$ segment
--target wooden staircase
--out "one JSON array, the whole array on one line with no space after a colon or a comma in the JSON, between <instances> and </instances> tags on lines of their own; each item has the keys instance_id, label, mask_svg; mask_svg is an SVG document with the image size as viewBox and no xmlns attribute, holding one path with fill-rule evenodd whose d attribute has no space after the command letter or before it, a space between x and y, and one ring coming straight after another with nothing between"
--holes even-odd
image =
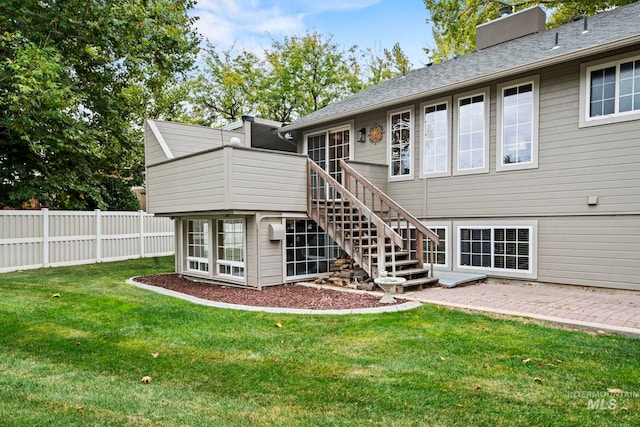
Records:
<instances>
[{"instance_id":1,"label":"wooden staircase","mask_svg":"<svg viewBox=\"0 0 640 427\"><path fill-rule=\"evenodd\" d=\"M373 278L380 277L380 272L386 271L388 275L406 278L406 282L396 290L399 294L409 290L417 290L438 284L438 279L433 277L433 254L439 237L426 227L348 165L340 160L345 185L341 184L311 160L308 160L308 215L357 263ZM431 267L424 269L423 243L426 237L429 243ZM415 247L412 247L410 237L415 229ZM349 188L357 190L353 193Z\"/></svg>"}]
</instances>

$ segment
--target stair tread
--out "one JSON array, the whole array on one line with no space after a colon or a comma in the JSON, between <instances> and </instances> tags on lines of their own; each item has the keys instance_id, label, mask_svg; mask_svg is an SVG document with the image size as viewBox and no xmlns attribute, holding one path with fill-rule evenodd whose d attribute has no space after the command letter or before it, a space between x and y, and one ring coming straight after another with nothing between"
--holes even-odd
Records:
<instances>
[{"instance_id":1,"label":"stair tread","mask_svg":"<svg viewBox=\"0 0 640 427\"><path fill-rule=\"evenodd\" d=\"M414 286L419 284L434 283L438 282L439 280L438 278L430 277L422 277L424 278L419 278L407 280L402 286L405 287L410 286Z\"/></svg>"},{"instance_id":2,"label":"stair tread","mask_svg":"<svg viewBox=\"0 0 640 427\"><path fill-rule=\"evenodd\" d=\"M416 268L412 269L400 270L396 271L396 276L403 276L416 274L423 273L429 273L429 269L421 268Z\"/></svg>"},{"instance_id":3,"label":"stair tread","mask_svg":"<svg viewBox=\"0 0 640 427\"><path fill-rule=\"evenodd\" d=\"M412 259L409 259L405 260L396 260L395 263L398 267L398 265L403 266L410 265L414 264L415 265L419 264L419 261ZM394 262L390 261L386 261L385 265L388 266L392 266Z\"/></svg>"}]
</instances>

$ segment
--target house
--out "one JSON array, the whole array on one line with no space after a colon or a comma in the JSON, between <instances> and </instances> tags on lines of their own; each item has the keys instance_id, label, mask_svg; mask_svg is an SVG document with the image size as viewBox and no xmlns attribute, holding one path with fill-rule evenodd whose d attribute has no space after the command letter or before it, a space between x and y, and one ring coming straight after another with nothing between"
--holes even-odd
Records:
<instances>
[{"instance_id":1,"label":"house","mask_svg":"<svg viewBox=\"0 0 640 427\"><path fill-rule=\"evenodd\" d=\"M386 270L417 286L433 283L433 271L485 273L489 276L540 282L640 290L640 3L635 3L545 31L543 10L533 7L478 26L478 51L442 63L430 65L374 86L286 125L248 118L224 131L150 120L146 122L147 204L149 211L176 219L176 272L258 288L327 273L330 262L343 249L374 277Z\"/></svg>"}]
</instances>

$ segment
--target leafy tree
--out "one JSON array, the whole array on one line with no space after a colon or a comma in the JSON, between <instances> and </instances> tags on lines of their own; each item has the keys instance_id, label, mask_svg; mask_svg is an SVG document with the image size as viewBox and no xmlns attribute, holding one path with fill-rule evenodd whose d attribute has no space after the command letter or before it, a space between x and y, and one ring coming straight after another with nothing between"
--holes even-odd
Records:
<instances>
[{"instance_id":1,"label":"leafy tree","mask_svg":"<svg viewBox=\"0 0 640 427\"><path fill-rule=\"evenodd\" d=\"M370 48L366 49L363 55L366 66L365 68L369 74L366 78L367 86L374 85L394 77L402 75L411 70L412 65L408 58L398 43L395 43L391 50L384 48L382 54L375 52Z\"/></svg>"},{"instance_id":2,"label":"leafy tree","mask_svg":"<svg viewBox=\"0 0 640 427\"><path fill-rule=\"evenodd\" d=\"M180 109L178 100L168 98L165 88L178 87L184 73L191 68L199 41L192 29L193 20L186 13L193 5L193 0L118 0L103 2L88 0L4 0L0 5L0 108L3 112L0 119L0 204L17 207L25 200L35 199L54 208L84 209L94 207L106 207L107 177L135 181L141 179L143 153L140 127L144 116L160 117L166 112L170 116Z\"/></svg>"},{"instance_id":3,"label":"leafy tree","mask_svg":"<svg viewBox=\"0 0 640 427\"><path fill-rule=\"evenodd\" d=\"M353 75L346 59L346 53L341 51L338 45L332 41L332 36L326 37L316 32L308 32L303 36L285 37L283 41L274 41L271 49L266 51L267 70L268 76L263 87L263 101L260 107L261 114L282 121L287 121L313 112L352 93L357 76Z\"/></svg>"},{"instance_id":4,"label":"leafy tree","mask_svg":"<svg viewBox=\"0 0 640 427\"><path fill-rule=\"evenodd\" d=\"M310 113L364 88L408 71L411 64L397 42L392 49L384 49L382 55L376 55L369 49L365 54L354 45L345 51L332 41L332 36L326 37L316 32L308 32L303 36L286 37L281 41L273 41L272 46L264 51L264 60L251 52L230 50L219 52L209 43L206 49L203 66L191 83L190 116L186 121L206 125L221 125L238 120L244 115L256 115L285 123Z\"/></svg>"},{"instance_id":5,"label":"leafy tree","mask_svg":"<svg viewBox=\"0 0 640 427\"><path fill-rule=\"evenodd\" d=\"M238 120L244 115L252 114L256 109L255 105L260 96L258 90L264 79L262 63L255 54L245 51L235 52L233 48L220 53L216 52L215 47L209 43L205 50L204 65L198 76L193 82L193 111L194 121L201 124L222 124Z\"/></svg>"},{"instance_id":6,"label":"leafy tree","mask_svg":"<svg viewBox=\"0 0 640 427\"><path fill-rule=\"evenodd\" d=\"M498 17L500 8L504 6L511 6L517 10L540 4L552 13L546 27L551 28L569 22L576 16L589 16L612 7L627 4L638 0L558 0L518 1L506 0L502 1L490 0L424 0L425 5L431 16L432 30L435 43L435 49L424 48L424 50L433 62L440 62L448 60L457 55L462 55L475 51L476 26L489 21Z\"/></svg>"}]
</instances>

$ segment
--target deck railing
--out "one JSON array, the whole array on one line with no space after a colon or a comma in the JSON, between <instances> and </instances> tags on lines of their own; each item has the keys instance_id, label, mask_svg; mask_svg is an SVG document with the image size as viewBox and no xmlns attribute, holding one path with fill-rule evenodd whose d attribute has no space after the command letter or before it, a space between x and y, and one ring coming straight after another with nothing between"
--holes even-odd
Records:
<instances>
[{"instance_id":1,"label":"deck railing","mask_svg":"<svg viewBox=\"0 0 640 427\"><path fill-rule=\"evenodd\" d=\"M386 256L386 240L389 239L391 246L391 256L395 253L395 246L404 246L404 239L391 226L378 216L340 183L309 158L308 163L308 215L315 221L372 277L378 277L379 273L385 270ZM358 229L358 238L353 234ZM368 235L362 235L367 229ZM372 253L374 246L377 253ZM375 239L375 246L372 243Z\"/></svg>"},{"instance_id":2,"label":"deck railing","mask_svg":"<svg viewBox=\"0 0 640 427\"><path fill-rule=\"evenodd\" d=\"M416 256L419 262L424 263L424 239L428 237L429 247L428 252L430 267L430 277L433 277L435 247L439 242L439 237L431 230L353 168L341 159L339 164L343 174L343 181L345 189L400 234L406 237L403 243L403 249L411 251L411 230L416 229Z\"/></svg>"}]
</instances>

